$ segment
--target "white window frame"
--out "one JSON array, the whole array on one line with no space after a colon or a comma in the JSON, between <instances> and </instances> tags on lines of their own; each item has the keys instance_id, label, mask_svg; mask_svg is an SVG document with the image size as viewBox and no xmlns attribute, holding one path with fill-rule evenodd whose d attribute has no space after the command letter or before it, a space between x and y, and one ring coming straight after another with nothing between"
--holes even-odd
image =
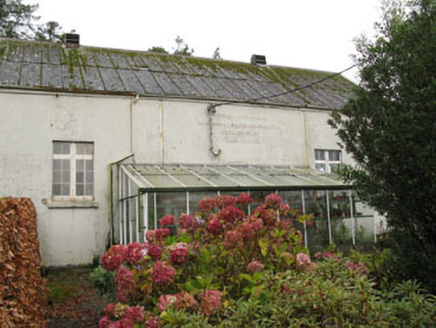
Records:
<instances>
[{"instance_id":1,"label":"white window frame","mask_svg":"<svg viewBox=\"0 0 436 328\"><path fill-rule=\"evenodd\" d=\"M328 149L330 150L320 149L315 149L315 155L314 153L315 159L315 169L327 173L332 173L332 165L340 165L342 162L342 151L340 150ZM339 159L338 161L334 161L330 160L330 153L334 152L339 154ZM317 160L316 157L316 153L318 152L324 152L324 160ZM317 163L318 164L323 164L327 170L323 171L321 170L316 168Z\"/></svg>"},{"instance_id":2,"label":"white window frame","mask_svg":"<svg viewBox=\"0 0 436 328\"><path fill-rule=\"evenodd\" d=\"M52 183L52 197L53 201L90 201L94 200L94 178L92 179L93 193L92 195L88 195L76 196L76 160L92 160L94 165L94 142L82 142L60 141L53 141L53 146L56 142L63 143L68 143L70 146L70 154L53 154L53 160L69 160L70 164L70 188L69 195L54 195L53 180ZM91 144L93 148L92 154L77 154L76 147L77 144ZM53 173L54 168L52 168Z\"/></svg>"}]
</instances>

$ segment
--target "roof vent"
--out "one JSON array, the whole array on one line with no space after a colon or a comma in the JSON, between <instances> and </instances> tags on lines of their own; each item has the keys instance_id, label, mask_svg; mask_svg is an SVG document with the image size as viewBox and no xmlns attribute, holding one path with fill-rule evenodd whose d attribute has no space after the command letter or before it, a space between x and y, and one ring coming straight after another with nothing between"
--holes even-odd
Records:
<instances>
[{"instance_id":1,"label":"roof vent","mask_svg":"<svg viewBox=\"0 0 436 328\"><path fill-rule=\"evenodd\" d=\"M66 47L69 48L79 48L80 42L80 36L79 34L75 34L67 33L66 36Z\"/></svg>"},{"instance_id":2,"label":"roof vent","mask_svg":"<svg viewBox=\"0 0 436 328\"><path fill-rule=\"evenodd\" d=\"M251 64L254 65L266 65L266 57L262 55L257 55L253 54L251 58Z\"/></svg>"}]
</instances>

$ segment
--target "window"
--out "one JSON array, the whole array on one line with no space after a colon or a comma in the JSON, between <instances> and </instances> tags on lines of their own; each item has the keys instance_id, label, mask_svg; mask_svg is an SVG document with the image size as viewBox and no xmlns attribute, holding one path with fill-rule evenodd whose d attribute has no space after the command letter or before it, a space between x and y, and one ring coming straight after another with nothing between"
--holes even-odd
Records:
<instances>
[{"instance_id":1,"label":"window","mask_svg":"<svg viewBox=\"0 0 436 328\"><path fill-rule=\"evenodd\" d=\"M93 200L93 172L94 174L93 162L94 144L81 142L60 142L54 141L53 146L53 200L58 200L62 201L69 200Z\"/></svg>"},{"instance_id":2,"label":"window","mask_svg":"<svg viewBox=\"0 0 436 328\"><path fill-rule=\"evenodd\" d=\"M316 169L327 173L331 173L335 171L339 166L341 163L341 151L339 150L320 150L316 149L315 152L315 167Z\"/></svg>"}]
</instances>

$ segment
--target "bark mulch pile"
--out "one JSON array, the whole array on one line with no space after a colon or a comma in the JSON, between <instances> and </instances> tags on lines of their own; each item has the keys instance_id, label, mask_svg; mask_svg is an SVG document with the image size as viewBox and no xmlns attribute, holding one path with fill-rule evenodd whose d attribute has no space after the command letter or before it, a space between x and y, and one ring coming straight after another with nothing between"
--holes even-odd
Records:
<instances>
[{"instance_id":1,"label":"bark mulch pile","mask_svg":"<svg viewBox=\"0 0 436 328\"><path fill-rule=\"evenodd\" d=\"M30 199L24 198L2 198L0 202L0 319L1 327L47 327L47 316L46 282L41 276L41 262L38 239L35 207Z\"/></svg>"}]
</instances>

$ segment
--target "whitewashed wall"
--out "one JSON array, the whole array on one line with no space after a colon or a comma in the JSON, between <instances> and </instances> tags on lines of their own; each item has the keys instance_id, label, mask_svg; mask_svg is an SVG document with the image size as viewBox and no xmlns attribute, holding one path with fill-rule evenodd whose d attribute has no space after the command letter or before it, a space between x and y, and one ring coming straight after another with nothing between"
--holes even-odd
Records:
<instances>
[{"instance_id":1,"label":"whitewashed wall","mask_svg":"<svg viewBox=\"0 0 436 328\"><path fill-rule=\"evenodd\" d=\"M38 229L44 266L55 266L90 263L94 256L100 255L105 249L109 228L109 164L129 155L132 149L137 163L168 164L232 164L314 166L314 149L339 149L334 131L327 124L329 111L241 105L229 105L217 107L213 119L213 138L215 150L221 149L221 155L215 158L209 150L210 145L207 103L172 100L140 99L134 104L131 116L131 102L134 97L125 97L63 94L0 90L0 187L0 196L29 197L34 201L38 215ZM51 208L52 162L53 140L94 142L95 200L99 208ZM129 130L131 117L133 130Z\"/></svg>"}]
</instances>

